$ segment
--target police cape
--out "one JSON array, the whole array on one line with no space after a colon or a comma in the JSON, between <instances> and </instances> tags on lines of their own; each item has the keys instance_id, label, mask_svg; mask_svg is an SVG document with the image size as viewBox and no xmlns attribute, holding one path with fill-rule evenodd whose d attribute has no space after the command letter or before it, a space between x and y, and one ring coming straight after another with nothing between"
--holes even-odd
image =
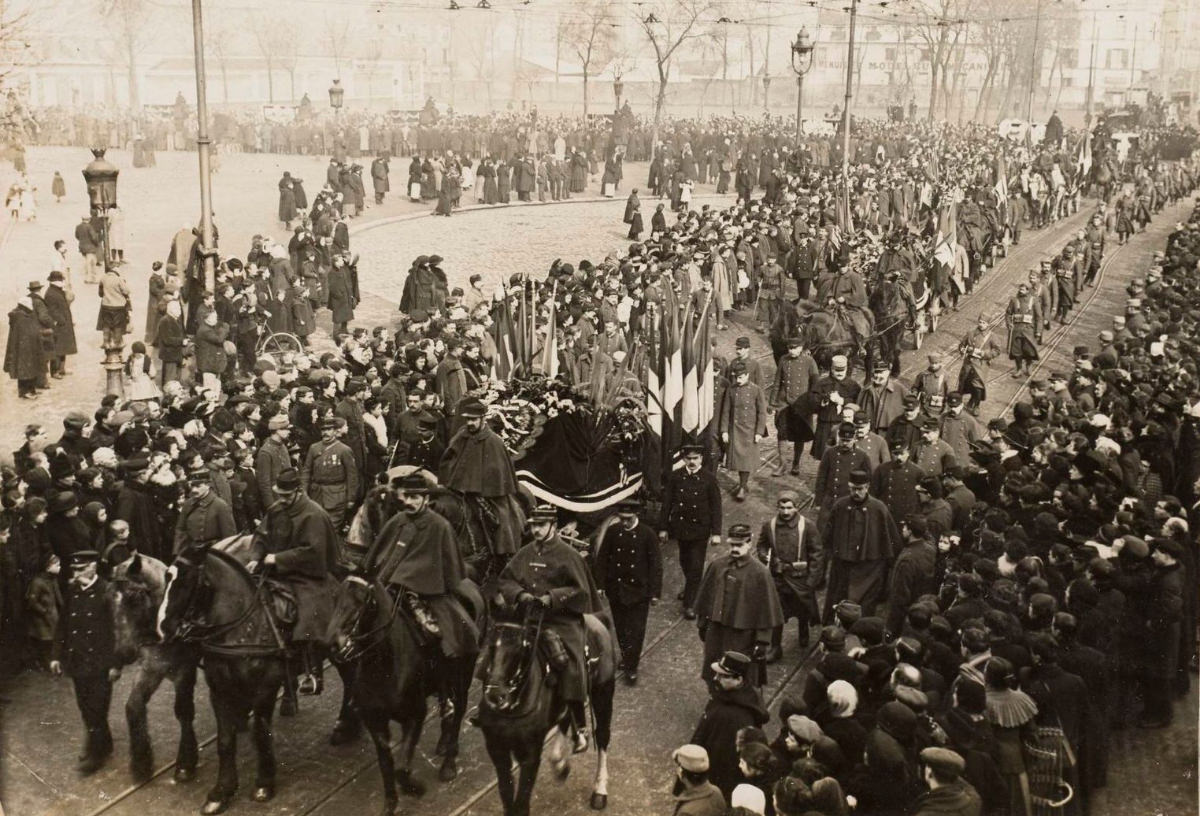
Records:
<instances>
[{"instance_id":1,"label":"police cape","mask_svg":"<svg viewBox=\"0 0 1200 816\"><path fill-rule=\"evenodd\" d=\"M465 495L469 511L491 534L490 549L494 554L505 555L515 553L520 545L524 522L524 513L517 499L519 488L514 467L502 440L495 432L485 426L474 434L465 426L450 440L439 467L439 481L443 486Z\"/></svg>"},{"instance_id":2,"label":"police cape","mask_svg":"<svg viewBox=\"0 0 1200 816\"><path fill-rule=\"evenodd\" d=\"M783 624L782 610L774 582L767 567L751 555L736 560L727 555L714 559L706 569L698 591L695 608L702 623L701 628L705 645L702 675L706 681L712 678L711 664L719 660L726 650L734 650L750 655L756 643L770 643L770 630Z\"/></svg>"}]
</instances>

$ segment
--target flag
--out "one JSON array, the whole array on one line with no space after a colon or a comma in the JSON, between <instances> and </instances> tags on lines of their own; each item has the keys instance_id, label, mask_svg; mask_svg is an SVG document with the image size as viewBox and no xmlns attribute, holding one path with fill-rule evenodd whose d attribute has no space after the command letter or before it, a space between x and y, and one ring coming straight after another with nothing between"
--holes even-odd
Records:
<instances>
[{"instance_id":1,"label":"flag","mask_svg":"<svg viewBox=\"0 0 1200 816\"><path fill-rule=\"evenodd\" d=\"M1081 143L1077 163L1080 175L1085 176L1089 173L1092 165L1092 158L1091 135L1086 129Z\"/></svg>"},{"instance_id":2,"label":"flag","mask_svg":"<svg viewBox=\"0 0 1200 816\"><path fill-rule=\"evenodd\" d=\"M668 290L669 294L664 300L663 315L663 334L661 344L661 352L663 361L662 395L664 452L670 455L678 449L680 441L680 411L683 394L683 375L678 306L673 293Z\"/></svg>"},{"instance_id":3,"label":"flag","mask_svg":"<svg viewBox=\"0 0 1200 816\"><path fill-rule=\"evenodd\" d=\"M951 197L947 195L943 199L938 218L938 230L934 252L934 257L941 263L947 266L953 266L955 259L957 243L957 228L956 205Z\"/></svg>"},{"instance_id":4,"label":"flag","mask_svg":"<svg viewBox=\"0 0 1200 816\"><path fill-rule=\"evenodd\" d=\"M715 411L716 377L713 364L710 332L711 328L710 312L715 308L710 296L701 312L697 315L697 330L694 336L694 357L697 374L697 408L696 435L700 436L711 424Z\"/></svg>"},{"instance_id":5,"label":"flag","mask_svg":"<svg viewBox=\"0 0 1200 816\"><path fill-rule=\"evenodd\" d=\"M681 326L681 343L682 391L680 409L680 425L682 434L694 438L699 417L697 369L695 363L694 333L693 329L694 317L692 301L689 300Z\"/></svg>"},{"instance_id":6,"label":"flag","mask_svg":"<svg viewBox=\"0 0 1200 816\"><path fill-rule=\"evenodd\" d=\"M557 376L559 369L556 326L556 303L555 299L557 284L557 280L552 290L549 307L549 314L546 329L546 333L541 356L541 370L545 377L552 379Z\"/></svg>"},{"instance_id":7,"label":"flag","mask_svg":"<svg viewBox=\"0 0 1200 816\"><path fill-rule=\"evenodd\" d=\"M997 196L1001 202L1006 202L1008 198L1008 188L1007 167L1006 158L1002 155L997 157L995 173L996 179L994 189Z\"/></svg>"},{"instance_id":8,"label":"flag","mask_svg":"<svg viewBox=\"0 0 1200 816\"><path fill-rule=\"evenodd\" d=\"M662 381L661 370L661 354L659 338L661 316L656 316L654 324L647 333L647 363L646 400L647 424L651 433L661 441L663 435L663 416L661 386Z\"/></svg>"},{"instance_id":9,"label":"flag","mask_svg":"<svg viewBox=\"0 0 1200 816\"><path fill-rule=\"evenodd\" d=\"M496 346L496 351L492 364L492 377L501 380L508 380L512 375L516 363L515 350L514 321L507 291L502 289L504 297L493 328L493 336Z\"/></svg>"}]
</instances>

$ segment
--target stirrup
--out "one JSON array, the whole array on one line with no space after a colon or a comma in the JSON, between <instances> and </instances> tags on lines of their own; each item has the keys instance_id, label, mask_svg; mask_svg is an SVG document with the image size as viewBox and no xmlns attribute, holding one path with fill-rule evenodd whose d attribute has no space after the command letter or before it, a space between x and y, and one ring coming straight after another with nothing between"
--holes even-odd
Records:
<instances>
[{"instance_id":1,"label":"stirrup","mask_svg":"<svg viewBox=\"0 0 1200 816\"><path fill-rule=\"evenodd\" d=\"M445 719L450 719L456 714L456 707L453 700L448 697L439 701L440 718Z\"/></svg>"},{"instance_id":2,"label":"stirrup","mask_svg":"<svg viewBox=\"0 0 1200 816\"><path fill-rule=\"evenodd\" d=\"M322 685L318 677L309 671L300 676L297 686L297 693L301 695L310 696L319 695L322 690Z\"/></svg>"},{"instance_id":3,"label":"stirrup","mask_svg":"<svg viewBox=\"0 0 1200 816\"><path fill-rule=\"evenodd\" d=\"M590 745L589 734L587 728L577 728L574 733L572 743L572 753L575 754L586 752Z\"/></svg>"}]
</instances>

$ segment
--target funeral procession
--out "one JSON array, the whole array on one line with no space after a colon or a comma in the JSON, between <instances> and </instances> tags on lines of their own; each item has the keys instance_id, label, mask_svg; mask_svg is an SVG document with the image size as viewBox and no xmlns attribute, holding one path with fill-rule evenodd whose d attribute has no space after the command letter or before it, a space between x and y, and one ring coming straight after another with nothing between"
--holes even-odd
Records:
<instances>
[{"instance_id":1,"label":"funeral procession","mask_svg":"<svg viewBox=\"0 0 1200 816\"><path fill-rule=\"evenodd\" d=\"M1197 816L1200 812L1198 653L1200 573L1200 0L10 0L0 3L0 286L8 318L0 326L0 816L584 816Z\"/></svg>"}]
</instances>

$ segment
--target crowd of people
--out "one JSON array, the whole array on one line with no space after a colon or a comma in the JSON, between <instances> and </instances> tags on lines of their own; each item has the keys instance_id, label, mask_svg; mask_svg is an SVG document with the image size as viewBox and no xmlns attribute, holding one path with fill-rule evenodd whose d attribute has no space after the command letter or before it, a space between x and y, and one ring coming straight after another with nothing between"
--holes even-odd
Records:
<instances>
[{"instance_id":1,"label":"crowd of people","mask_svg":"<svg viewBox=\"0 0 1200 816\"><path fill-rule=\"evenodd\" d=\"M60 430L34 421L0 483L0 638L7 667L67 671L80 687L110 689L120 667L96 633L94 597L107 569L137 553L169 562L182 547L205 547L240 530L276 529L273 514L299 508L340 538L367 496L415 513L429 512L418 485L385 477L392 465L416 465L490 499L515 487L514 470L485 402L499 366L501 313L533 299L540 338L556 337L559 378L580 388L615 373L646 383L644 344L668 303L694 307L718 334L738 312L768 300L775 371L753 357L750 337L737 338L731 358L713 355L718 386L711 432L680 450L685 466L666 478L662 493L623 504L592 557L593 575L555 578L602 589L614 612L627 684L636 684L648 609L662 592L661 544L678 545L681 615L698 623L711 697L692 739L677 751L676 814L845 814L852 801L858 813L1042 814L1073 790L1062 812L1081 812L1104 781L1110 729L1167 725L1175 696L1187 691L1195 641L1197 450L1200 210L1173 231L1165 250L1132 286L1125 315L1090 348L1077 348L1073 368L1034 380L1010 421L976 419L989 408L978 366L1001 353L986 321L966 336L958 384L935 357L909 386L886 360L857 381L847 355L820 355L790 316L797 298L863 306L881 277L949 274L935 256L943 207L969 220L995 210L1016 242L1030 216L1028 176L1073 165L1060 144L1032 151L971 127L862 123L855 135L850 214L840 214L827 146L798 148L760 129L692 143L686 123L671 129L650 173L652 195L667 195L713 171L735 184L739 201L726 209L679 207L673 224L655 220L647 239L599 261L555 262L544 281L524 273L489 292L481 274L454 288L438 255L417 256L407 273L396 326L352 327L359 289L345 219L363 205L364 183L336 157L310 208L295 180L281 179L280 221L303 219L285 245L260 235L243 258L203 245L197 230L180 230L151 277L145 331L125 362L125 396L107 395L93 413L71 412ZM1105 209L1008 303L1008 354L1023 377L1047 327L1093 279L1111 224ZM24 396L63 371L69 313L42 320L36 280L11 314L5 366ZM784 622L796 618L799 642L820 641L802 696L786 699L772 736L759 688L766 664L781 659ZM743 501L761 462L758 443L773 432L781 443L772 517L725 527L719 467L733 479L732 500ZM1195 167L1147 159L1128 170L1147 198L1140 225L1196 188ZM116 257L104 260L101 320L106 346L120 347L133 328L131 297ZM111 750L105 696L79 698L88 734L83 770L99 768ZM399 571L404 597L432 638L447 630L438 603L418 595ZM264 562L289 581L286 552L305 543L283 534L263 537ZM805 447L820 462L807 516L796 479ZM530 516L540 547L568 517L539 507ZM294 334L302 348L263 356L260 340L270 334ZM542 598L513 568L501 575L517 598ZM334 326L324 351L308 341L324 308ZM1083 195L1078 182L1047 218L1065 216ZM962 295L987 270L965 262ZM585 718L574 713L576 746L587 745ZM386 155L378 154L370 175L387 183ZM642 520L648 499L662 504L657 523ZM62 273L51 269L48 289L62 288ZM710 546L730 545L705 564Z\"/></svg>"}]
</instances>

